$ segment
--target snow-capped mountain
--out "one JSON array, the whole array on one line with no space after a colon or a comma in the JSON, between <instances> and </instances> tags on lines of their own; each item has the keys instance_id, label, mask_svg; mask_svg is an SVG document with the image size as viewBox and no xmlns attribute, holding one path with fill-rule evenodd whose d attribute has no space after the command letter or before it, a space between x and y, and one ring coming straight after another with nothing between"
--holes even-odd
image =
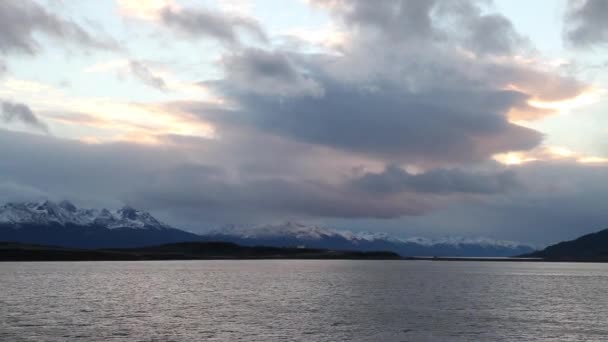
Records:
<instances>
[{"instance_id":1,"label":"snow-capped mountain","mask_svg":"<svg viewBox=\"0 0 608 342\"><path fill-rule=\"evenodd\" d=\"M0 224L30 224L47 225L56 224L64 226L67 225L73 225L88 226L92 225L101 226L110 229L120 228L159 229L165 229L172 227L155 219L152 215L147 212L137 210L127 206L115 211L110 211L106 209L86 209L77 207L69 201L63 201L59 203L55 203L50 201L43 201L41 202L15 203L10 203L0 206Z\"/></svg>"},{"instance_id":2,"label":"snow-capped mountain","mask_svg":"<svg viewBox=\"0 0 608 342\"><path fill-rule=\"evenodd\" d=\"M173 242L192 241L200 240L200 236L177 229L154 218L150 213L127 206L117 210L79 208L66 200L59 203L50 201L41 202L11 203L0 206L0 241L9 241L83 248L122 247L135 247Z\"/></svg>"},{"instance_id":3,"label":"snow-capped mountain","mask_svg":"<svg viewBox=\"0 0 608 342\"><path fill-rule=\"evenodd\" d=\"M525 247L533 248L533 246L514 241L504 240L500 240L482 237L471 238L450 236L452 237L445 237L436 239L432 239L420 237L416 237L399 240L403 242L415 243L426 246L433 246L442 245L458 247L471 245L484 247L499 247L515 249Z\"/></svg>"},{"instance_id":4,"label":"snow-capped mountain","mask_svg":"<svg viewBox=\"0 0 608 342\"><path fill-rule=\"evenodd\" d=\"M278 225L265 225L252 227L228 226L212 231L205 235L205 239L228 241L246 245L295 246L304 246L312 248L348 249L363 250L384 250L393 251L405 256L512 256L532 252L534 248L528 245L516 242L481 238L448 237L439 239L417 238L400 239L385 233L361 232L354 233L350 231L330 229L317 226L312 226L291 222Z\"/></svg>"},{"instance_id":5,"label":"snow-capped mountain","mask_svg":"<svg viewBox=\"0 0 608 342\"><path fill-rule=\"evenodd\" d=\"M509 256L525 254L535 250L530 246L514 242L479 238L474 239L453 237L439 239L417 238L400 239L385 233L371 232L353 232L291 222L277 225L241 226L226 226L203 235L198 235L174 228L154 218L150 213L132 208L127 206L117 210L80 208L67 201L59 202L44 201L24 203L10 203L0 206L0 241L7 241L81 248L110 248L147 246L175 242L198 241L221 241L232 242L243 245L258 245L284 247L293 246L302 246L313 248L372 251L393 251L405 256Z\"/></svg>"},{"instance_id":6,"label":"snow-capped mountain","mask_svg":"<svg viewBox=\"0 0 608 342\"><path fill-rule=\"evenodd\" d=\"M342 231L311 225L306 225L299 223L291 222L287 222L279 225L263 225L251 227L247 226L228 225L210 232L209 235L226 235L239 236L245 238L257 238L276 237L280 236L287 237L292 237L304 240L316 240L329 237L338 236L350 239L354 237L353 233L346 231Z\"/></svg>"}]
</instances>

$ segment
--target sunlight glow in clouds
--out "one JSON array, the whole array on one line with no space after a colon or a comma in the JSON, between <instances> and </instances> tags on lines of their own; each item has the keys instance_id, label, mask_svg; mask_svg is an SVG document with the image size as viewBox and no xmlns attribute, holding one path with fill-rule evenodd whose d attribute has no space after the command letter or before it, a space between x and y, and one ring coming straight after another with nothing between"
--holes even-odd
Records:
<instances>
[{"instance_id":1,"label":"sunlight glow in clouds","mask_svg":"<svg viewBox=\"0 0 608 342\"><path fill-rule=\"evenodd\" d=\"M559 100L553 101L542 100L534 97L526 102L530 106L526 108L520 108L516 107L511 109L507 115L511 123L512 122L527 127L533 127L528 124L551 115L567 115L577 111L583 110L588 107L601 101L606 93L605 89L597 86L590 86L576 96ZM510 90L523 91L523 89L514 85L509 85L506 89Z\"/></svg>"},{"instance_id":2,"label":"sunlight glow in clouds","mask_svg":"<svg viewBox=\"0 0 608 342\"><path fill-rule=\"evenodd\" d=\"M596 103L605 95L606 91L604 89L597 87L591 87L576 97L559 101L545 101L533 99L527 102L532 106L536 108L552 110L560 114L568 114L574 111Z\"/></svg>"},{"instance_id":3,"label":"sunlight glow in clouds","mask_svg":"<svg viewBox=\"0 0 608 342\"><path fill-rule=\"evenodd\" d=\"M215 131L212 126L181 113L167 111L154 106L128 103L119 103L102 99L92 99L88 98L72 102L72 107L78 112L86 113L99 120L87 123L90 127L115 132L107 138L100 137L97 141L128 141L147 144L153 143L155 144L163 142L159 137L172 134L205 138L215 138ZM82 125L82 122L75 122L74 125ZM63 122L70 120L63 118Z\"/></svg>"},{"instance_id":4,"label":"sunlight glow in clouds","mask_svg":"<svg viewBox=\"0 0 608 342\"><path fill-rule=\"evenodd\" d=\"M119 13L124 16L139 19L153 21L159 19L160 11L164 8L170 6L175 6L176 4L174 0L117 0L117 4L119 9Z\"/></svg>"},{"instance_id":5,"label":"sunlight glow in clouds","mask_svg":"<svg viewBox=\"0 0 608 342\"><path fill-rule=\"evenodd\" d=\"M285 37L292 37L312 45L317 46L331 50L344 44L347 40L346 34L334 27L329 27L325 28L293 28L284 32Z\"/></svg>"},{"instance_id":6,"label":"sunlight glow in clouds","mask_svg":"<svg viewBox=\"0 0 608 342\"><path fill-rule=\"evenodd\" d=\"M58 134L69 132L69 137L99 142L124 141L129 141L148 144L161 142L158 137L173 134L206 138L215 138L215 130L211 125L191 116L191 114L176 111L170 112L165 108L152 104L125 103L108 98L75 97L68 94L63 90L50 85L37 82L9 78L0 83L0 97L15 98L31 103L42 118L50 121L52 131ZM189 96L204 95L204 89L194 85L177 84L169 83L171 87L183 92L182 96ZM82 136L77 132L83 127L93 128L98 132L106 132L97 137L88 135ZM59 127L53 130L53 123L71 127L68 131Z\"/></svg>"},{"instance_id":7,"label":"sunlight glow in clouds","mask_svg":"<svg viewBox=\"0 0 608 342\"><path fill-rule=\"evenodd\" d=\"M591 164L608 163L608 158L586 155L563 147L555 146L548 146L525 152L510 152L493 156L494 160L506 165L521 165L529 162L540 161L563 160L571 160L583 164Z\"/></svg>"}]
</instances>

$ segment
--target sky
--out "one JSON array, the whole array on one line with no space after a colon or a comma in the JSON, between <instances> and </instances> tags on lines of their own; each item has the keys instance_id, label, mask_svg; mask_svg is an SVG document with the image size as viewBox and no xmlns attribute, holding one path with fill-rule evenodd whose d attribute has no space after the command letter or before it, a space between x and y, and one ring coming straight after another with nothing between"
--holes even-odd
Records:
<instances>
[{"instance_id":1,"label":"sky","mask_svg":"<svg viewBox=\"0 0 608 342\"><path fill-rule=\"evenodd\" d=\"M146 210L180 228L201 232L228 224L276 223L289 220L343 229L386 232L401 237L479 236L547 244L608 227L608 92L608 2L603 0L451 0L368 1L364 0L146 0L9 0L0 2L0 201L69 200L83 206L119 207L126 204Z\"/></svg>"}]
</instances>

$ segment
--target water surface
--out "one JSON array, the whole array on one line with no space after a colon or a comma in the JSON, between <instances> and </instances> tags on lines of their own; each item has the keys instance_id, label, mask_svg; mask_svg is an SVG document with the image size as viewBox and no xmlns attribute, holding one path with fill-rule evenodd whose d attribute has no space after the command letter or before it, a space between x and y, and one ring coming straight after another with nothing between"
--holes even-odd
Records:
<instances>
[{"instance_id":1,"label":"water surface","mask_svg":"<svg viewBox=\"0 0 608 342\"><path fill-rule=\"evenodd\" d=\"M0 263L0 341L371 341L608 341L608 264L400 261L287 261L196 261Z\"/></svg>"}]
</instances>

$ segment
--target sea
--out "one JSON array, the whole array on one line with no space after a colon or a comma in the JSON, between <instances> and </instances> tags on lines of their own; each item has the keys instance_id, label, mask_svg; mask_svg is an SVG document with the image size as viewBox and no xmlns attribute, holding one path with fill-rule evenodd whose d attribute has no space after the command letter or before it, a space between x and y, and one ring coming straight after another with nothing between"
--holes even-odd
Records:
<instances>
[{"instance_id":1,"label":"sea","mask_svg":"<svg viewBox=\"0 0 608 342\"><path fill-rule=\"evenodd\" d=\"M573 263L440 261L236 260L228 261L52 262L0 262L0 341L299 341L608 341L608 264Z\"/></svg>"}]
</instances>

